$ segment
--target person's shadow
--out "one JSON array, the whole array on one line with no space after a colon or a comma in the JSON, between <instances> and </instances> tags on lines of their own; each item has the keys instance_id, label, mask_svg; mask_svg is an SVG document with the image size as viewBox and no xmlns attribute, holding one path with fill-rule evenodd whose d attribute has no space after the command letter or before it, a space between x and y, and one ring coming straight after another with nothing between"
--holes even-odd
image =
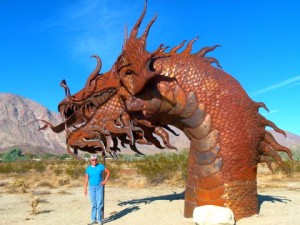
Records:
<instances>
[{"instance_id":1,"label":"person's shadow","mask_svg":"<svg viewBox=\"0 0 300 225\"><path fill-rule=\"evenodd\" d=\"M103 222L105 223L109 222L114 221L135 211L140 210L139 204L149 204L155 201L160 200L172 201L176 200L180 200L184 199L184 192L180 193L173 192L175 193L166 195L150 197L139 199L135 199L127 201L123 201L117 204L120 206L127 206L129 205L130 206L120 211L113 214L107 218L105 218Z\"/></svg>"},{"instance_id":2,"label":"person's shadow","mask_svg":"<svg viewBox=\"0 0 300 225\"><path fill-rule=\"evenodd\" d=\"M270 202L275 203L277 202L287 204L289 202L291 202L291 200L283 196L276 196L266 195L262 195L258 194L258 198L259 210L259 212L264 201L265 202Z\"/></svg>"}]
</instances>

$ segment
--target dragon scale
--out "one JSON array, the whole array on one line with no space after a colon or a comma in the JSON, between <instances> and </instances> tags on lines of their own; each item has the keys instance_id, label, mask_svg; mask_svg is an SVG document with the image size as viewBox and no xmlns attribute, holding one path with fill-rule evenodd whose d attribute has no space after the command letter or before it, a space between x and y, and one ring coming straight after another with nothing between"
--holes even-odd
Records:
<instances>
[{"instance_id":1,"label":"dragon scale","mask_svg":"<svg viewBox=\"0 0 300 225\"><path fill-rule=\"evenodd\" d=\"M160 118L159 124L170 124L182 129L191 141L189 161L189 172L185 195L185 217L192 216L193 209L198 205L224 205L230 207L234 212L237 219L255 214L258 209L256 186L256 176L257 164L260 160L259 144L266 131L264 123L265 119L258 113L259 104L252 101L237 82L232 77L221 70L211 66L210 63L196 53L183 57L179 53L165 59L158 59L154 64L154 68L161 69L162 81L167 77L177 80L172 82L160 81L158 86L166 92L165 96L160 92L161 96L151 96L148 111L155 117ZM174 68L188 63L192 69L188 71ZM136 97L143 99L143 92ZM248 128L257 132L247 132ZM169 100L169 104L162 104ZM198 62L203 59L203 64ZM253 144L254 139L257 144ZM251 155L247 155L250 151Z\"/></svg>"}]
</instances>

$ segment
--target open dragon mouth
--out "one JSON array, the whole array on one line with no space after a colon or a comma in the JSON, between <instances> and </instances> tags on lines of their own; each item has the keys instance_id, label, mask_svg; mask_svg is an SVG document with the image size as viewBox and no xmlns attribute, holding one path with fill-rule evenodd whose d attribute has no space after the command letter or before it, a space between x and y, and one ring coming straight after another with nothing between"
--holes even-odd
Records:
<instances>
[{"instance_id":1,"label":"open dragon mouth","mask_svg":"<svg viewBox=\"0 0 300 225\"><path fill-rule=\"evenodd\" d=\"M86 121L92 117L98 107L99 107L105 103L115 94L117 90L114 88L110 88L97 93L83 100L78 100L71 98L67 100L69 101L62 102L58 107L62 117L64 118L69 125L75 125L82 124L83 120L78 120L78 118L83 117L85 122Z\"/></svg>"}]
</instances>

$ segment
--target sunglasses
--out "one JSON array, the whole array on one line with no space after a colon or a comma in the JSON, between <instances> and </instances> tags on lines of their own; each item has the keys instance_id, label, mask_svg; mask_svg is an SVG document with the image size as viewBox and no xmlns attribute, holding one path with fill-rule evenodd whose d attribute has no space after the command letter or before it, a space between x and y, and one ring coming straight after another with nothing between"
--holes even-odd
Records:
<instances>
[{"instance_id":1,"label":"sunglasses","mask_svg":"<svg viewBox=\"0 0 300 225\"><path fill-rule=\"evenodd\" d=\"M97 161L97 159L93 159L90 161Z\"/></svg>"}]
</instances>

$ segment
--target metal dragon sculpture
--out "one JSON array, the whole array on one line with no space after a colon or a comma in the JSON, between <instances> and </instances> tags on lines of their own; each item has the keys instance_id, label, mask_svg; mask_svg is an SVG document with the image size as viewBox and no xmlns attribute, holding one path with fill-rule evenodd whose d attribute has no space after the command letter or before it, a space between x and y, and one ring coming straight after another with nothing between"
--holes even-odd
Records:
<instances>
[{"instance_id":1,"label":"metal dragon sculpture","mask_svg":"<svg viewBox=\"0 0 300 225\"><path fill-rule=\"evenodd\" d=\"M190 140L190 146L187 183L185 193L185 206L184 213L185 217L191 217L195 207L208 204L228 207L233 210L237 220L258 213L257 184L256 180L258 163L265 162L270 166L270 159L274 159L282 167L282 161L278 151L286 152L292 159L290 150L276 142L272 134L264 128L268 126L285 135L284 131L258 113L260 107L267 109L265 104L254 102L235 79L221 69L218 61L214 58L205 55L219 46L205 47L195 53L191 54L192 46L196 39L190 41L185 47L183 42L169 51L162 45L152 52L146 51L146 41L150 28L156 19L156 16L150 21L142 35L138 37L138 30L146 12L146 3L142 14L134 26L129 37L126 31L123 48L121 53L112 67L108 72L100 74L101 66L101 60L98 56L94 56L97 61L96 69L90 74L83 89L72 96L65 80L61 82L61 86L65 88L66 98L57 106L65 122L55 126L45 121L46 125L42 129L49 127L56 133L66 131L67 136L66 141L69 153L75 156L78 149L91 153L102 152L114 154L118 149L119 142L124 146L129 145L133 150L139 152L135 144L152 144L159 148L164 148L159 139L169 148L176 148L169 142L169 132L173 132L169 124L181 129ZM71 152L70 147L75 151Z\"/></svg>"}]
</instances>

